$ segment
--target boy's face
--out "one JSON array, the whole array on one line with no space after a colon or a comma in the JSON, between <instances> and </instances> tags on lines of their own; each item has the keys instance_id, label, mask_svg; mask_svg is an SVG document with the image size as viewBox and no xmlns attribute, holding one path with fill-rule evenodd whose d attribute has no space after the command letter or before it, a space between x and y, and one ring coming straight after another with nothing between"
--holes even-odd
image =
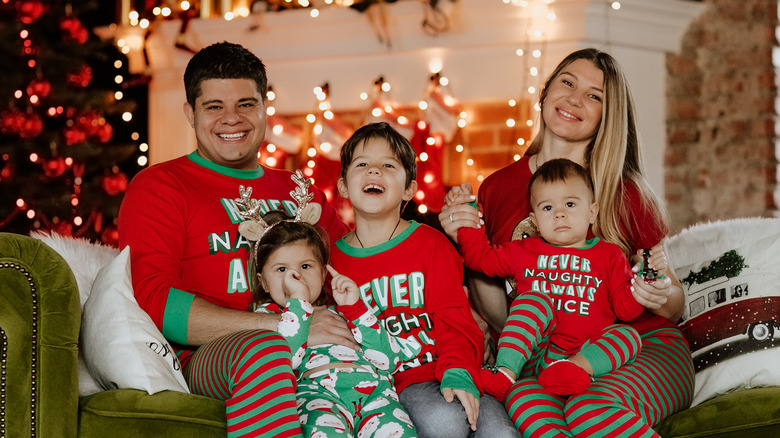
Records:
<instances>
[{"instance_id":1,"label":"boy's face","mask_svg":"<svg viewBox=\"0 0 780 438\"><path fill-rule=\"evenodd\" d=\"M264 139L266 127L266 109L264 98L259 92L254 81L249 79L207 79L202 82L200 96L196 99L194 107L185 102L184 108L185 114L195 132L200 156L214 163L230 168L251 170L257 168L257 153Z\"/></svg>"},{"instance_id":2,"label":"boy's face","mask_svg":"<svg viewBox=\"0 0 780 438\"><path fill-rule=\"evenodd\" d=\"M537 181L531 189L531 219L537 227L542 237L551 244L564 247L585 247L589 226L594 222L598 211L598 204L593 202L592 195L585 182L578 178L569 178L564 181L550 182Z\"/></svg>"},{"instance_id":3,"label":"boy's face","mask_svg":"<svg viewBox=\"0 0 780 438\"><path fill-rule=\"evenodd\" d=\"M282 246L271 253L258 276L258 280L265 291L269 293L274 302L283 307L289 297L304 299L313 304L321 293L326 274L325 267L321 264L309 245L300 240L288 245Z\"/></svg>"},{"instance_id":4,"label":"boy's face","mask_svg":"<svg viewBox=\"0 0 780 438\"><path fill-rule=\"evenodd\" d=\"M352 161L347 169L345 178L340 178L338 182L339 191L342 196L350 200L356 212L369 215L383 215L391 212L397 214L401 203L412 199L417 189L417 181L412 181L409 187L405 187L406 177L405 169L394 153L386 140L381 138L370 138L355 148Z\"/></svg>"}]
</instances>

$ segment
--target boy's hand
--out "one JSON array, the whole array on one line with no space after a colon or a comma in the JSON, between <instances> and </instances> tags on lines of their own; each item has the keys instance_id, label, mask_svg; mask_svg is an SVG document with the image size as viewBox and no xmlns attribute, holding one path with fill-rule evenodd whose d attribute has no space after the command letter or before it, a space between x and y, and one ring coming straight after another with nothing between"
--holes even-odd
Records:
<instances>
[{"instance_id":1,"label":"boy's hand","mask_svg":"<svg viewBox=\"0 0 780 438\"><path fill-rule=\"evenodd\" d=\"M329 263L326 267L332 276L331 286L334 299L338 305L351 305L356 303L359 298L358 288L355 282L349 278L337 272Z\"/></svg>"},{"instance_id":2,"label":"boy's hand","mask_svg":"<svg viewBox=\"0 0 780 438\"><path fill-rule=\"evenodd\" d=\"M293 269L288 269L284 274L282 285L284 294L287 299L311 300L307 285L302 282L302 278L299 272Z\"/></svg>"},{"instance_id":3,"label":"boy's hand","mask_svg":"<svg viewBox=\"0 0 780 438\"><path fill-rule=\"evenodd\" d=\"M477 427L477 420L479 412L479 400L467 391L449 388L443 388L442 393L446 401L450 404L456 396L464 408L467 415L467 419L470 425L471 431L476 431Z\"/></svg>"}]
</instances>

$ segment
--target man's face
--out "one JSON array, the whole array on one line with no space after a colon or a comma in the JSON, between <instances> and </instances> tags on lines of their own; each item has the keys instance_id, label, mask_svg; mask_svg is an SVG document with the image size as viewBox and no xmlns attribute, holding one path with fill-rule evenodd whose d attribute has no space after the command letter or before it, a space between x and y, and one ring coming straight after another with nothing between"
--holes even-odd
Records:
<instances>
[{"instance_id":1,"label":"man's face","mask_svg":"<svg viewBox=\"0 0 780 438\"><path fill-rule=\"evenodd\" d=\"M196 100L193 108L188 102L184 106L185 114L190 124L194 128L200 156L219 165L231 168L251 170L257 167L257 153L264 139L266 128L266 108L264 98L257 89L255 82L249 79L209 79L202 82L200 95Z\"/></svg>"}]
</instances>

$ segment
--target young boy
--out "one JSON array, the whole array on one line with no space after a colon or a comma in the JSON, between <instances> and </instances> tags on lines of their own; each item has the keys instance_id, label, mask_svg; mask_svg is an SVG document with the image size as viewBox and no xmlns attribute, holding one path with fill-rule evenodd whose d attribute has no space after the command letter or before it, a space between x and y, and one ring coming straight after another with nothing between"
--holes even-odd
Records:
<instances>
[{"instance_id":1,"label":"young boy","mask_svg":"<svg viewBox=\"0 0 780 438\"><path fill-rule=\"evenodd\" d=\"M340 194L351 201L355 216L355 230L335 243L331 257L333 268L358 283L362 301L384 323L391 334L398 336L404 355L403 363L393 377L402 403L408 412L421 437L430 436L467 437L476 429L488 436L518 436L504 408L491 396L480 399L481 389L479 378L483 346L482 335L472 315L462 287L463 272L460 258L448 238L431 227L401 219L401 203L411 200L417 190L415 152L407 140L386 123L374 123L359 128L343 146L341 152L341 177L338 182ZM456 397L462 406L452 402Z\"/></svg>"},{"instance_id":2,"label":"young boy","mask_svg":"<svg viewBox=\"0 0 780 438\"><path fill-rule=\"evenodd\" d=\"M482 229L462 228L458 231L458 241L467 266L491 276L514 277L519 295L512 304L509 316L500 339L494 373L483 371L483 383L486 392L502 400L519 374L538 376L540 384L554 395L570 395L582 392L589 387L592 378L606 374L633 360L639 351L640 337L631 326L614 324L617 319L629 321L638 316L644 309L633 297L633 274L627 260L618 246L587 236L598 212L589 175L580 165L565 159L555 159L545 163L535 172L529 183L530 218L542 237L530 237L495 247L490 246ZM666 265L655 267L662 273Z\"/></svg>"}]
</instances>

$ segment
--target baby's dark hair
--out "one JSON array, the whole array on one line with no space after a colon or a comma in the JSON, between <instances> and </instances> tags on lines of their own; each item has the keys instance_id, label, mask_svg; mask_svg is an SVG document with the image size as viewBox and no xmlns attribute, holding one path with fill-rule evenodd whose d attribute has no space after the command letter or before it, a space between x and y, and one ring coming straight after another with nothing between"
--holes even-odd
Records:
<instances>
[{"instance_id":1,"label":"baby's dark hair","mask_svg":"<svg viewBox=\"0 0 780 438\"><path fill-rule=\"evenodd\" d=\"M273 252L282 247L297 242L301 242L309 246L324 270L329 260L329 240L324 230L318 226L301 221L294 222L283 210L275 210L265 214L262 219L271 226L261 238L254 245L253 251L254 257L253 271L251 276L254 282L253 293L253 301L255 305L274 302L270 295L257 280L256 274L261 273L263 267ZM318 299L312 304L316 306L328 304L328 297L326 293L321 293Z\"/></svg>"},{"instance_id":2,"label":"baby's dark hair","mask_svg":"<svg viewBox=\"0 0 780 438\"><path fill-rule=\"evenodd\" d=\"M568 159L559 158L550 160L544 163L535 171L528 184L528 199L531 200L531 193L532 189L536 183L546 183L561 182L569 179L576 178L582 179L593 196L593 183L587 170L577 163Z\"/></svg>"},{"instance_id":3,"label":"baby's dark hair","mask_svg":"<svg viewBox=\"0 0 780 438\"><path fill-rule=\"evenodd\" d=\"M340 155L341 167L341 177L346 178L347 171L353 159L354 152L357 147L372 138L378 138L385 139L389 144L391 150L404 167L406 175L405 188L409 188L412 181L416 179L417 168L416 163L416 154L413 148L407 139L386 122L377 122L362 126L345 142L341 149Z\"/></svg>"},{"instance_id":4,"label":"baby's dark hair","mask_svg":"<svg viewBox=\"0 0 780 438\"><path fill-rule=\"evenodd\" d=\"M260 94L265 98L267 91L267 79L265 66L259 58L247 49L240 45L223 41L208 46L202 49L193 56L188 63L184 75L185 92L187 101L194 108L196 99L200 96L202 82L209 79L246 79L253 80Z\"/></svg>"}]
</instances>

